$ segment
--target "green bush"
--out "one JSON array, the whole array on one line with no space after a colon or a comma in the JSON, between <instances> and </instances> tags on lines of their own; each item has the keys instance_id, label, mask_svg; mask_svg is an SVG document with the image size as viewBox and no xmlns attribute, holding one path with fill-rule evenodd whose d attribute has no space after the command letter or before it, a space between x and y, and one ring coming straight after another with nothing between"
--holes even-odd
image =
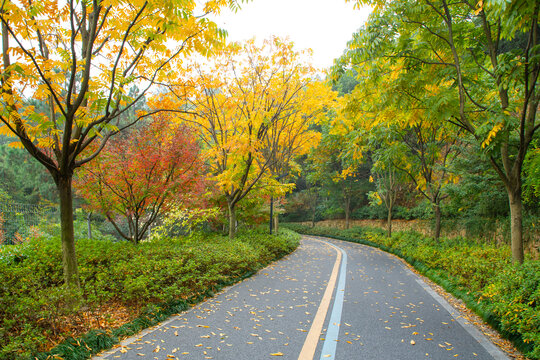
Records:
<instances>
[{"instance_id":1,"label":"green bush","mask_svg":"<svg viewBox=\"0 0 540 360\"><path fill-rule=\"evenodd\" d=\"M460 238L447 239L443 238L438 241L415 232L396 232L389 238L385 236L382 229L357 228L346 230L324 227L310 227L298 224L284 224L288 228L303 234L326 236L374 246L395 254L403 258L433 280L443 286L446 290L463 299L469 306L514 343L531 359L540 359L540 261L529 259L521 265L511 264L511 254L509 246L499 247L493 244L480 243Z\"/></svg>"},{"instance_id":2,"label":"green bush","mask_svg":"<svg viewBox=\"0 0 540 360\"><path fill-rule=\"evenodd\" d=\"M95 309L107 302L116 302L141 308L149 304L168 304L159 306L158 316L142 314L136 323L121 330L116 336L132 333L168 313L165 309L185 306L185 299L201 299L205 295L223 286L253 273L273 260L290 252L298 246L299 235L285 229L278 235L268 235L258 230L252 230L232 240L220 235L196 234L187 238L167 239L135 245L131 243L81 239L76 245L81 283L81 293L71 293L63 284L61 243L59 239L42 239L25 244L0 248L0 304L0 359L23 359L35 355L46 347L47 338L51 336L70 337L61 326L62 319L77 316L80 309ZM106 340L102 334L90 334L88 341L106 344L112 340ZM67 341L56 354L72 351L74 345ZM84 358L86 349L79 358Z\"/></svg>"},{"instance_id":3,"label":"green bush","mask_svg":"<svg viewBox=\"0 0 540 360\"><path fill-rule=\"evenodd\" d=\"M490 284L486 286L482 294L482 301L487 304L487 308L497 316L500 320L501 330L511 335L516 334L521 335L522 339L531 349L528 354L531 358L540 359L540 262L536 261L527 261L522 265L516 265L508 266L498 273Z\"/></svg>"}]
</instances>

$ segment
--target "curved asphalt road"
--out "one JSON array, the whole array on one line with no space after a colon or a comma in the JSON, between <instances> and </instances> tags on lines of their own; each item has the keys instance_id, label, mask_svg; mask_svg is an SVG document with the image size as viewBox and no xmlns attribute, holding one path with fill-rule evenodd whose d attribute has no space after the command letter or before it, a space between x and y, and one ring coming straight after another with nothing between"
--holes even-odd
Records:
<instances>
[{"instance_id":1,"label":"curved asphalt road","mask_svg":"<svg viewBox=\"0 0 540 360\"><path fill-rule=\"evenodd\" d=\"M342 359L508 359L505 355L472 326L467 324L451 306L424 283L399 260L381 251L366 246L323 238L303 237L300 247L294 253L264 269L254 276L224 291L215 297L159 325L123 342L120 346L93 359L118 359L219 359L248 360L271 359Z\"/></svg>"}]
</instances>

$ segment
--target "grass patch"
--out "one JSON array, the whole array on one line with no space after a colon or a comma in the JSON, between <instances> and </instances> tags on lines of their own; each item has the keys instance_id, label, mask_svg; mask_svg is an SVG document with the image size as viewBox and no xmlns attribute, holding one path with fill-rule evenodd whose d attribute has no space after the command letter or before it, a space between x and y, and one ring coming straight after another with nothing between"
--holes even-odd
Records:
<instances>
[{"instance_id":1,"label":"grass patch","mask_svg":"<svg viewBox=\"0 0 540 360\"><path fill-rule=\"evenodd\" d=\"M310 227L298 224L284 224L287 228L303 234L325 236L376 247L405 259L411 265L455 296L462 299L468 306L513 343L530 359L540 359L540 261L528 259L521 265L512 264L509 246L500 247L490 244L476 242L461 238L446 239L442 238L438 242L431 238L412 231L396 232L389 238L385 236L385 232L380 229L355 227L347 230L324 227Z\"/></svg>"},{"instance_id":2,"label":"grass patch","mask_svg":"<svg viewBox=\"0 0 540 360\"><path fill-rule=\"evenodd\" d=\"M81 292L71 293L63 284L60 239L44 239L25 244L0 248L0 303L0 360L33 358L43 359L57 354L66 360L85 359L102 350L109 348L120 340L186 309L222 288L251 275L274 260L292 252L298 245L299 235L285 229L278 235L267 235L261 229L242 233L232 240L216 234L195 234L191 237L170 239L138 244L82 239L77 241L77 253L81 282Z\"/></svg>"}]
</instances>

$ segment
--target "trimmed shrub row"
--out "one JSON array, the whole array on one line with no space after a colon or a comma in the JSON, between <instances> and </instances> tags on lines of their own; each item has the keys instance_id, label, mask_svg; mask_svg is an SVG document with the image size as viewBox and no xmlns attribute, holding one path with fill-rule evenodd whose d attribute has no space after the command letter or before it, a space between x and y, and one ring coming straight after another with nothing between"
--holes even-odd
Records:
<instances>
[{"instance_id":1,"label":"trimmed shrub row","mask_svg":"<svg viewBox=\"0 0 540 360\"><path fill-rule=\"evenodd\" d=\"M394 233L390 238L386 237L383 230L357 227L345 230L325 227L310 227L298 224L284 224L287 228L303 234L325 236L375 247L403 258L420 272L440 285L455 296L462 299L468 306L513 343L530 359L540 359L540 261L528 259L521 265L511 263L511 255L509 247L498 247L492 244L479 243L462 239L440 239L437 243L434 239L412 231Z\"/></svg>"}]
</instances>

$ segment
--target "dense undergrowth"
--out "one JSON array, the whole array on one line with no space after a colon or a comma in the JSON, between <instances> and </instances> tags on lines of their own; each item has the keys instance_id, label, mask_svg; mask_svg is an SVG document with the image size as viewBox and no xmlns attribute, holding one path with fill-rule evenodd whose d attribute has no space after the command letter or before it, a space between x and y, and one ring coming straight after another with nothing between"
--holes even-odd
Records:
<instances>
[{"instance_id":1,"label":"dense undergrowth","mask_svg":"<svg viewBox=\"0 0 540 360\"><path fill-rule=\"evenodd\" d=\"M412 231L394 233L389 239L383 230L357 227L345 230L326 227L311 227L298 224L285 224L289 229L305 234L325 236L370 245L400 256L421 272L442 286L448 291L465 301L467 305L481 316L504 336L512 341L530 359L540 359L540 261L528 259L521 265L512 264L509 246L500 247L490 244L474 242L463 239L442 239L438 242L431 238Z\"/></svg>"},{"instance_id":2,"label":"dense undergrowth","mask_svg":"<svg viewBox=\"0 0 540 360\"><path fill-rule=\"evenodd\" d=\"M189 237L162 240L138 244L83 239L76 242L81 284L81 293L69 292L63 284L60 239L42 239L19 245L0 248L0 349L0 360L33 358L43 359L56 354L65 359L84 359L99 351L110 347L120 339L133 334L187 308L223 287L250 275L270 262L293 251L298 245L299 235L287 230L271 236L257 230L242 233L232 240L220 235L196 234ZM126 309L124 325L115 315L115 309ZM90 322L96 325L92 331L84 326ZM49 351L51 340L60 344Z\"/></svg>"}]
</instances>

